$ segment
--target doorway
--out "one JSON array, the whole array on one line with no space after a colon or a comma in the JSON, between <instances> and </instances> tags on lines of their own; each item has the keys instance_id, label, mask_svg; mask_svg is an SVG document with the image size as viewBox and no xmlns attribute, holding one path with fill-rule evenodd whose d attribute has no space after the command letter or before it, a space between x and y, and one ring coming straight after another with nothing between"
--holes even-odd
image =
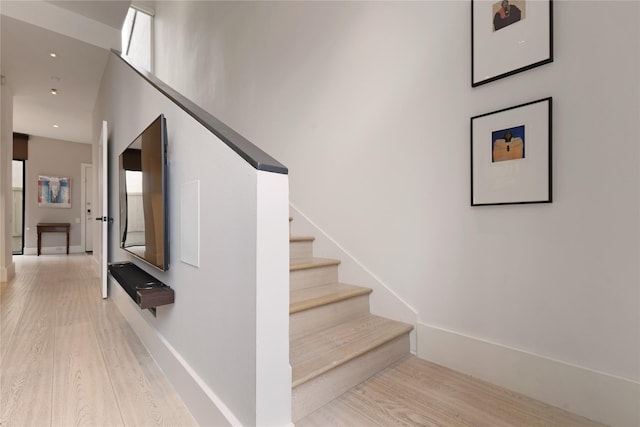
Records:
<instances>
[{"instance_id":1,"label":"doorway","mask_svg":"<svg viewBox=\"0 0 640 427\"><path fill-rule=\"evenodd\" d=\"M25 197L24 193L25 187L25 160L12 160L12 198L13 202L12 241L12 255L22 255L24 248L24 227L25 205Z\"/></svg>"}]
</instances>

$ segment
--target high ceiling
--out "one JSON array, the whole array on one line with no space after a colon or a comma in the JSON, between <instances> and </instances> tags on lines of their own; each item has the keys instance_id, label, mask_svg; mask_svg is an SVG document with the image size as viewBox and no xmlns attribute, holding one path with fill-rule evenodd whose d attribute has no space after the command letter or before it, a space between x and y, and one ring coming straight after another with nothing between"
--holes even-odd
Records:
<instances>
[{"instance_id":1,"label":"high ceiling","mask_svg":"<svg viewBox=\"0 0 640 427\"><path fill-rule=\"evenodd\" d=\"M1 1L0 6L0 32L1 38L0 63L1 73L14 94L14 132L84 143L92 143L92 113L110 48L120 49L120 29L125 18L130 1ZM52 89L58 90L56 95L51 94ZM51 58L52 51L57 55Z\"/></svg>"}]
</instances>

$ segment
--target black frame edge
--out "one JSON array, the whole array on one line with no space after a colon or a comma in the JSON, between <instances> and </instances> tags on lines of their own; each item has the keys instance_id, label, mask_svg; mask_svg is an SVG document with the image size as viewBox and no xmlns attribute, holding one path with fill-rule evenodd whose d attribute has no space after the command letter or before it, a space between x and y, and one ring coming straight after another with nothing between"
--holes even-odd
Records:
<instances>
[{"instance_id":1,"label":"black frame edge","mask_svg":"<svg viewBox=\"0 0 640 427\"><path fill-rule=\"evenodd\" d=\"M553 96L543 98L513 106L482 114L471 117L470 122L470 207L483 206L520 205L533 204L549 204L553 202L553 196L552 191L553 185L552 162L552 133L553 125L552 121L553 109ZM473 168L473 123L474 119L483 117L526 106L538 103L548 101L548 164L548 200L515 202L483 203L474 203Z\"/></svg>"},{"instance_id":2,"label":"black frame edge","mask_svg":"<svg viewBox=\"0 0 640 427\"><path fill-rule=\"evenodd\" d=\"M550 24L549 33L549 57L542 60L511 71L476 82L474 82L474 57L475 53L474 44L474 19L473 6L474 0L470 0L471 6L471 86L474 88L489 83L523 72L527 71L552 62L554 61L554 52L553 45L554 33L553 29L554 25L553 18L553 0L549 0L549 26Z\"/></svg>"}]
</instances>

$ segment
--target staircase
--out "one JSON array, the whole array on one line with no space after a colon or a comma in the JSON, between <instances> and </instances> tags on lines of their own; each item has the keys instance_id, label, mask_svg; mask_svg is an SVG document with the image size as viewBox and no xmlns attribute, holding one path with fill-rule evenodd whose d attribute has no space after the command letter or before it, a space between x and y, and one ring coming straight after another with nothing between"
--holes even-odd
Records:
<instances>
[{"instance_id":1,"label":"staircase","mask_svg":"<svg viewBox=\"0 0 640 427\"><path fill-rule=\"evenodd\" d=\"M292 368L292 418L294 423L408 354L409 350L409 334L413 326L373 315L369 312L369 296L371 289L339 282L338 271L340 261L313 257L313 237L300 237L290 236L290 361Z\"/></svg>"}]
</instances>

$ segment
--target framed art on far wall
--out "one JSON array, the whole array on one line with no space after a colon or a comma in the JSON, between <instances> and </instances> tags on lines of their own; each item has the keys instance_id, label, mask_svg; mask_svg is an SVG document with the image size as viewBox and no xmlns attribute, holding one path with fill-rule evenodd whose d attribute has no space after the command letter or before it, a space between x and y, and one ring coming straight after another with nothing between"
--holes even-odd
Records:
<instances>
[{"instance_id":1,"label":"framed art on far wall","mask_svg":"<svg viewBox=\"0 0 640 427\"><path fill-rule=\"evenodd\" d=\"M472 87L491 82L553 61L553 7L552 0L471 0L472 64Z\"/></svg>"},{"instance_id":2,"label":"framed art on far wall","mask_svg":"<svg viewBox=\"0 0 640 427\"><path fill-rule=\"evenodd\" d=\"M551 168L552 126L552 99L551 97L484 114L471 118L471 206L536 203L552 203L552 172Z\"/></svg>"},{"instance_id":3,"label":"framed art on far wall","mask_svg":"<svg viewBox=\"0 0 640 427\"><path fill-rule=\"evenodd\" d=\"M70 178L66 177L57 177L40 175L38 178L38 206L41 207L67 208L71 208L71 195Z\"/></svg>"}]
</instances>

